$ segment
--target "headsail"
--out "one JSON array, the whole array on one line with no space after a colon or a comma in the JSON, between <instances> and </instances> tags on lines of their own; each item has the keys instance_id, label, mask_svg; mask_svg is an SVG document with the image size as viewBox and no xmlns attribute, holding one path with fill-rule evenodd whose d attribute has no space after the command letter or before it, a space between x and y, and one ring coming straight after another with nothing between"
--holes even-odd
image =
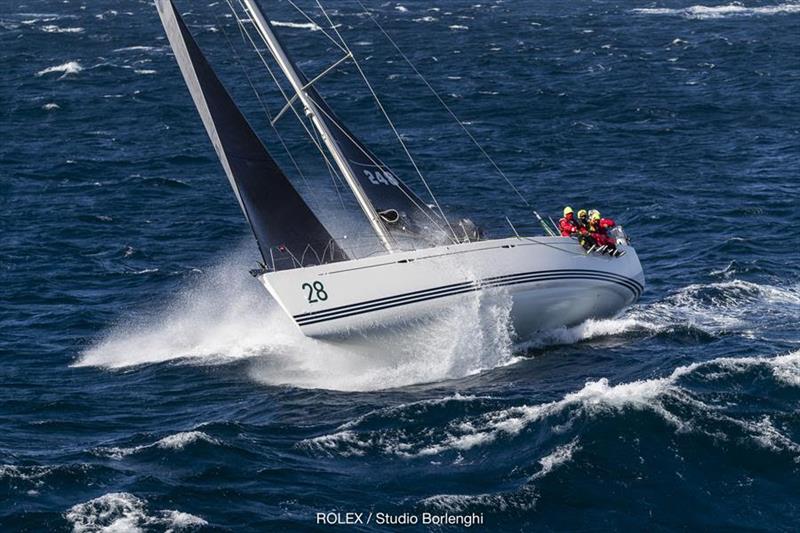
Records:
<instances>
[{"instance_id":1,"label":"headsail","mask_svg":"<svg viewBox=\"0 0 800 533\"><path fill-rule=\"evenodd\" d=\"M414 233L424 234L429 238L434 238L433 233L446 231L447 223L441 215L420 198L381 160L354 134L345 125L334 113L312 85L306 89L309 97L314 101L320 112L321 118L328 124L328 128L343 154L345 159L386 226L393 235L403 232L410 236Z\"/></svg>"},{"instance_id":2,"label":"headsail","mask_svg":"<svg viewBox=\"0 0 800 533\"><path fill-rule=\"evenodd\" d=\"M262 12L257 0L243 0L247 12L272 55L287 78L315 127L320 133L323 141L376 233L390 253L400 240L445 241L453 240L452 232L443 229L449 226L446 220L423 201L359 140L336 116L314 87L291 59L272 25Z\"/></svg>"},{"instance_id":3,"label":"headsail","mask_svg":"<svg viewBox=\"0 0 800 533\"><path fill-rule=\"evenodd\" d=\"M254 233L264 260L279 269L348 259L345 254L292 185L269 154L216 75L170 0L156 0L156 5L170 43L197 108L242 209Z\"/></svg>"}]
</instances>

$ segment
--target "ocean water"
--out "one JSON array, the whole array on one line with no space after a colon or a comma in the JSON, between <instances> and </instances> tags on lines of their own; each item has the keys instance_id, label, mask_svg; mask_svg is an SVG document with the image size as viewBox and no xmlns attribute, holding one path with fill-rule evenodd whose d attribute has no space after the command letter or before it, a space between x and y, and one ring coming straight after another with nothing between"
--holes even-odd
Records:
<instances>
[{"instance_id":1,"label":"ocean water","mask_svg":"<svg viewBox=\"0 0 800 533\"><path fill-rule=\"evenodd\" d=\"M521 344L509 330L505 300L474 301L453 309L415 335L399 334L356 347L303 338L248 272L257 259L256 248L186 90L150 1L5 1L0 8L0 362L0 531L236 531L331 530L315 521L318 512L480 514L486 531L618 530L795 530L800 519L800 244L796 218L800 201L800 5L796 1L606 0L486 2L405 0L370 4L374 14L537 210L556 216L563 205L597 207L625 225L641 258L648 285L641 301L616 318L546 333ZM494 237L508 234L506 215L522 230L538 232L527 211L463 136L355 3L332 3L332 18L352 47L444 206L481 222ZM281 100L250 52L235 61L241 38L223 3L177 2L192 29L271 147L276 146L244 71L274 112ZM408 172L397 144L350 71L327 78L322 91L349 125L381 155ZM284 2L262 1L301 67L311 75L337 57L321 31ZM297 186L319 210L330 204L332 187L309 157L302 158L308 180ZM301 4L325 27L312 2ZM355 530L385 530L373 521ZM427 530L421 523L395 530Z\"/></svg>"}]
</instances>

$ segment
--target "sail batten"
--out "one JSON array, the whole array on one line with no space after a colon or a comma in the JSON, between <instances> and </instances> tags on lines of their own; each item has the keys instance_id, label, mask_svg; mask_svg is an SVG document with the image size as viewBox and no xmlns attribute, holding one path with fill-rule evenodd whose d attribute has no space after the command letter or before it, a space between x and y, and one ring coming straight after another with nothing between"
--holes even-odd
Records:
<instances>
[{"instance_id":1,"label":"sail batten","mask_svg":"<svg viewBox=\"0 0 800 533\"><path fill-rule=\"evenodd\" d=\"M156 0L157 8L179 66L201 118L242 210L252 229L264 260L274 268L280 269L349 259L280 169L221 83L170 0Z\"/></svg>"}]
</instances>

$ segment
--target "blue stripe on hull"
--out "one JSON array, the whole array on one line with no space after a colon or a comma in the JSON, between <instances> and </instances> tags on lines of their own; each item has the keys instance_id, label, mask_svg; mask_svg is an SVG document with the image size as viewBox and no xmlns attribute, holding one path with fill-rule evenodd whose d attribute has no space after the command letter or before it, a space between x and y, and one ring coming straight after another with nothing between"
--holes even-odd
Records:
<instances>
[{"instance_id":1,"label":"blue stripe on hull","mask_svg":"<svg viewBox=\"0 0 800 533\"><path fill-rule=\"evenodd\" d=\"M330 309L299 314L293 317L299 326L309 325L420 302L477 291L486 288L501 287L529 283L570 279L599 280L617 284L630 290L637 300L643 291L643 285L634 279L608 272L583 270L551 270L492 277L476 281L453 284L352 304L336 307Z\"/></svg>"}]
</instances>

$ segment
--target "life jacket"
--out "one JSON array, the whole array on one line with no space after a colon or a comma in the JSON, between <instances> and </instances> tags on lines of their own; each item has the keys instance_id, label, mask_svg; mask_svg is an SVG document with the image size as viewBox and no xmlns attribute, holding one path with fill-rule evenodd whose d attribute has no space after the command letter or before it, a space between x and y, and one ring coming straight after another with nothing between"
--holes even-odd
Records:
<instances>
[{"instance_id":1,"label":"life jacket","mask_svg":"<svg viewBox=\"0 0 800 533\"><path fill-rule=\"evenodd\" d=\"M559 229L561 232L561 236L568 237L576 233L578 229L575 223L574 217L570 219L564 217L559 220Z\"/></svg>"},{"instance_id":2,"label":"life jacket","mask_svg":"<svg viewBox=\"0 0 800 533\"><path fill-rule=\"evenodd\" d=\"M615 222L613 219L603 218L599 221L598 227L599 225L600 230L604 231L604 232L611 228L615 227Z\"/></svg>"}]
</instances>

